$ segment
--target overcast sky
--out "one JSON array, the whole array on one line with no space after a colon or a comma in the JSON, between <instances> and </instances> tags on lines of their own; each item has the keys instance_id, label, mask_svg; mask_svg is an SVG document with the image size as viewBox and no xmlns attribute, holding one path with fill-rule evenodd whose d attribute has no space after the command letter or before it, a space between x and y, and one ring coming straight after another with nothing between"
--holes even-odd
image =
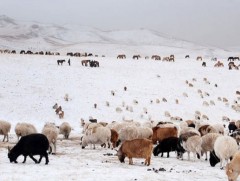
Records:
<instances>
[{"instance_id":1,"label":"overcast sky","mask_svg":"<svg viewBox=\"0 0 240 181\"><path fill-rule=\"evenodd\" d=\"M0 0L0 13L8 16L17 20L28 21L37 21L43 23L53 23L62 25L66 24L77 24L95 27L105 30L120 29L129 29L144 28L153 29L166 34L183 39L201 43L213 45L221 47L240 46L240 0Z\"/></svg>"}]
</instances>

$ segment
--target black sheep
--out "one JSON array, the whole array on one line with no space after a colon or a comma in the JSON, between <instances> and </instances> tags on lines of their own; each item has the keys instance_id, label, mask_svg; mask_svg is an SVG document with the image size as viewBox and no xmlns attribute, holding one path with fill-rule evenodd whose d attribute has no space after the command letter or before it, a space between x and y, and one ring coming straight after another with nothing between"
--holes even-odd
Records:
<instances>
[{"instance_id":1,"label":"black sheep","mask_svg":"<svg viewBox=\"0 0 240 181\"><path fill-rule=\"evenodd\" d=\"M174 151L178 150L177 149L178 138L176 137L170 137L165 139L164 139L160 142L159 143L153 150L153 152L154 156L158 156L159 153L161 153L161 157L163 157L163 153L166 152L167 152L167 156L169 159L169 152Z\"/></svg>"},{"instance_id":2,"label":"black sheep","mask_svg":"<svg viewBox=\"0 0 240 181\"><path fill-rule=\"evenodd\" d=\"M43 156L44 156L46 160L46 165L49 162L47 150L49 149L49 142L46 136L45 135L36 133L37 134L31 134L26 136L22 136L18 143L14 146L11 150L9 149L8 157L11 163L12 162L17 163L16 159L21 155L25 156L24 157L24 159L23 163L27 162L26 161L27 156L28 156L36 163L40 163ZM37 161L33 156L36 155L40 155L40 159Z\"/></svg>"}]
</instances>

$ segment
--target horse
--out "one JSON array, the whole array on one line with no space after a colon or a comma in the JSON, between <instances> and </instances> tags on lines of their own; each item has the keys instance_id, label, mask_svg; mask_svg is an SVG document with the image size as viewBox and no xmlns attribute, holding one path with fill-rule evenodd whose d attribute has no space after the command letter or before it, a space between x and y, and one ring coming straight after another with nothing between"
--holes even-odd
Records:
<instances>
[{"instance_id":1,"label":"horse","mask_svg":"<svg viewBox=\"0 0 240 181\"><path fill-rule=\"evenodd\" d=\"M90 63L90 60L82 60L81 62L82 66L88 66L88 63Z\"/></svg>"},{"instance_id":2,"label":"horse","mask_svg":"<svg viewBox=\"0 0 240 181\"><path fill-rule=\"evenodd\" d=\"M186 55L185 58L190 58L190 56L188 55Z\"/></svg>"},{"instance_id":3,"label":"horse","mask_svg":"<svg viewBox=\"0 0 240 181\"><path fill-rule=\"evenodd\" d=\"M151 59L157 60L161 60L161 57L158 55L152 55Z\"/></svg>"},{"instance_id":4,"label":"horse","mask_svg":"<svg viewBox=\"0 0 240 181\"><path fill-rule=\"evenodd\" d=\"M126 55L122 54L121 54L117 56L117 59L126 59Z\"/></svg>"},{"instance_id":5,"label":"horse","mask_svg":"<svg viewBox=\"0 0 240 181\"><path fill-rule=\"evenodd\" d=\"M228 61L234 61L234 57L230 57L229 56Z\"/></svg>"},{"instance_id":6,"label":"horse","mask_svg":"<svg viewBox=\"0 0 240 181\"><path fill-rule=\"evenodd\" d=\"M224 67L224 64L222 62L218 61L214 66L215 67Z\"/></svg>"},{"instance_id":7,"label":"horse","mask_svg":"<svg viewBox=\"0 0 240 181\"><path fill-rule=\"evenodd\" d=\"M64 58L63 60L57 60L57 64L59 65L60 63L62 66L63 62L65 62Z\"/></svg>"},{"instance_id":8,"label":"horse","mask_svg":"<svg viewBox=\"0 0 240 181\"><path fill-rule=\"evenodd\" d=\"M202 58L201 55L200 57L199 55L196 60L200 60L201 62Z\"/></svg>"},{"instance_id":9,"label":"horse","mask_svg":"<svg viewBox=\"0 0 240 181\"><path fill-rule=\"evenodd\" d=\"M134 59L136 58L137 60L142 57L139 55L133 55L133 59Z\"/></svg>"}]
</instances>

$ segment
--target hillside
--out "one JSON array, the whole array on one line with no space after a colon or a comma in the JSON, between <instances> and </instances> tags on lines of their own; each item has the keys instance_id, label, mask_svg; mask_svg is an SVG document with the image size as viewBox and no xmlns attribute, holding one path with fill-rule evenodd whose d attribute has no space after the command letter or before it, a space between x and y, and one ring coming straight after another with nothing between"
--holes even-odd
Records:
<instances>
[{"instance_id":1,"label":"hillside","mask_svg":"<svg viewBox=\"0 0 240 181\"><path fill-rule=\"evenodd\" d=\"M18 50L26 49L34 51L41 51L39 50L48 51L60 51L65 53L67 51L85 51L92 52L96 54L106 54L111 57L119 52L124 52L127 54L134 52L144 54L165 54L163 55L174 54L185 55L190 51L196 55L203 55L207 57L213 57L221 54L225 57L232 53L231 52L214 47L199 45L195 43L184 41L153 30L143 29L119 30L105 31L90 27L75 25L68 25L61 26L53 24L43 24L36 22L23 22L17 21L2 14L0 17L0 49L14 49Z\"/></svg>"}]
</instances>

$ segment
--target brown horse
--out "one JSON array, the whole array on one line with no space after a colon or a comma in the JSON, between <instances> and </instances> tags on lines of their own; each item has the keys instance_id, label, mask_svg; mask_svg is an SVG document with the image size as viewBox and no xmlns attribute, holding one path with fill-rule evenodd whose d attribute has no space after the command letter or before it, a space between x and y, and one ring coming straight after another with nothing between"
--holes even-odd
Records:
<instances>
[{"instance_id":1,"label":"brown horse","mask_svg":"<svg viewBox=\"0 0 240 181\"><path fill-rule=\"evenodd\" d=\"M82 66L88 66L88 65L90 62L90 60L82 60L81 62Z\"/></svg>"},{"instance_id":2,"label":"brown horse","mask_svg":"<svg viewBox=\"0 0 240 181\"><path fill-rule=\"evenodd\" d=\"M151 59L157 60L161 60L161 57L158 55L152 55Z\"/></svg>"},{"instance_id":3,"label":"brown horse","mask_svg":"<svg viewBox=\"0 0 240 181\"><path fill-rule=\"evenodd\" d=\"M222 62L218 61L214 66L215 67L224 67L224 64Z\"/></svg>"},{"instance_id":4,"label":"brown horse","mask_svg":"<svg viewBox=\"0 0 240 181\"><path fill-rule=\"evenodd\" d=\"M126 55L125 54L121 54L117 56L117 59L126 59Z\"/></svg>"}]
</instances>

